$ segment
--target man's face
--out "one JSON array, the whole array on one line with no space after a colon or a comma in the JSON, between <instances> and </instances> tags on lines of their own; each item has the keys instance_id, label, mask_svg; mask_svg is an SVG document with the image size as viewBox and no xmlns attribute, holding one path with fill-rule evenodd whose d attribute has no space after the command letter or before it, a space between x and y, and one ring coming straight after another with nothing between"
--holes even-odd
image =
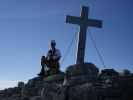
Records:
<instances>
[{"instance_id":1,"label":"man's face","mask_svg":"<svg viewBox=\"0 0 133 100\"><path fill-rule=\"evenodd\" d=\"M54 49L56 44L55 43L51 43L51 48Z\"/></svg>"}]
</instances>

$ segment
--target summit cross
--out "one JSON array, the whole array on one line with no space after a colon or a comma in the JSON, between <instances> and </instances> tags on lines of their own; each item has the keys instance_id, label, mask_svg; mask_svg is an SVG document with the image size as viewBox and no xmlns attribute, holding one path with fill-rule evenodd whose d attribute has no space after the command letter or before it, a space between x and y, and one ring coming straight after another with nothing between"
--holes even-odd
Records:
<instances>
[{"instance_id":1,"label":"summit cross","mask_svg":"<svg viewBox=\"0 0 133 100\"><path fill-rule=\"evenodd\" d=\"M66 23L76 24L80 26L80 32L78 34L78 42L77 46L78 45L77 49L77 53L76 57L77 56L76 60L76 64L80 64L84 63L85 50L86 40L87 27L89 26L93 27L102 28L102 22L101 20L89 19L88 20L88 15L89 9L90 8L86 7L83 6L81 10L81 12L80 17L72 16L68 16L70 15L66 16Z\"/></svg>"}]
</instances>

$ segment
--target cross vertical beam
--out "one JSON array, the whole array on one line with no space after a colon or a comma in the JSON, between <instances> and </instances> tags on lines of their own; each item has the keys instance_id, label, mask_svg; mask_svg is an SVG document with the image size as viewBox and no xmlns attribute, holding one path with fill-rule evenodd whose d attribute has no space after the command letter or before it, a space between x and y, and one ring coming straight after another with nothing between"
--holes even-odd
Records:
<instances>
[{"instance_id":1,"label":"cross vertical beam","mask_svg":"<svg viewBox=\"0 0 133 100\"><path fill-rule=\"evenodd\" d=\"M102 21L98 20L90 19L88 19L88 15L89 9L88 7L82 7L82 8L81 12L80 17L71 16L67 16L66 19L66 23L76 24L80 26L80 32L78 34L78 38L77 49L77 53L76 57L77 55L76 64L80 64L84 63L85 49L86 43L86 39L87 27L90 26L101 28L102 26Z\"/></svg>"},{"instance_id":2,"label":"cross vertical beam","mask_svg":"<svg viewBox=\"0 0 133 100\"><path fill-rule=\"evenodd\" d=\"M77 52L76 59L77 57L76 61L77 65L79 63L84 63L85 48L86 42L86 37L87 27L86 23L87 25L86 21L88 20L88 8L87 7L83 7L80 15L81 17L82 22L80 24L80 32L78 34L78 41L77 48Z\"/></svg>"}]
</instances>

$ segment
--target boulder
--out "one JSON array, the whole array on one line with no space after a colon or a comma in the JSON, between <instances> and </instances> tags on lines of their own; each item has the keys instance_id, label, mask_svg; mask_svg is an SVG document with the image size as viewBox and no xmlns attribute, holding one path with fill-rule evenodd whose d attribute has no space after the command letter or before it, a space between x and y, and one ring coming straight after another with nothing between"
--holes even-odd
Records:
<instances>
[{"instance_id":1,"label":"boulder","mask_svg":"<svg viewBox=\"0 0 133 100\"><path fill-rule=\"evenodd\" d=\"M44 82L42 77L36 77L34 78L29 80L27 84L25 84L25 85L21 92L22 100L25 100L31 98L29 97L38 96L40 95L40 92L43 86L43 82Z\"/></svg>"},{"instance_id":2,"label":"boulder","mask_svg":"<svg viewBox=\"0 0 133 100\"><path fill-rule=\"evenodd\" d=\"M86 83L84 84L71 87L70 86L67 92L67 99L70 100L97 100L97 98L95 90L93 86L91 85L93 84L88 83Z\"/></svg>"},{"instance_id":3,"label":"boulder","mask_svg":"<svg viewBox=\"0 0 133 100\"><path fill-rule=\"evenodd\" d=\"M58 74L54 74L44 78L43 81L50 83L54 83L52 82L57 83L62 84L62 83L64 80L65 73L62 72Z\"/></svg>"},{"instance_id":4,"label":"boulder","mask_svg":"<svg viewBox=\"0 0 133 100\"><path fill-rule=\"evenodd\" d=\"M50 89L51 91L54 90L54 93L57 85L57 84L60 85L63 83L64 77L64 73L59 73L61 74L57 74L51 75L47 77L37 77L30 80L29 80L27 84L25 84L24 88L22 90L22 100L29 99L32 97L37 97L42 95L43 90L46 90L47 89L49 93ZM53 89L54 86L55 89Z\"/></svg>"},{"instance_id":5,"label":"boulder","mask_svg":"<svg viewBox=\"0 0 133 100\"><path fill-rule=\"evenodd\" d=\"M88 99L93 100L97 100L96 97L96 93L94 87L93 88L92 84L88 83L85 83L81 85L69 86L60 86L56 84L47 84L46 86L46 83L42 93L42 98L43 96L44 100L90 100Z\"/></svg>"},{"instance_id":6,"label":"boulder","mask_svg":"<svg viewBox=\"0 0 133 100\"><path fill-rule=\"evenodd\" d=\"M82 64L78 64L72 65L67 68L65 77L63 85L70 85L81 84L87 82L92 82L96 81L99 70L98 69L94 64L90 63L84 63Z\"/></svg>"}]
</instances>

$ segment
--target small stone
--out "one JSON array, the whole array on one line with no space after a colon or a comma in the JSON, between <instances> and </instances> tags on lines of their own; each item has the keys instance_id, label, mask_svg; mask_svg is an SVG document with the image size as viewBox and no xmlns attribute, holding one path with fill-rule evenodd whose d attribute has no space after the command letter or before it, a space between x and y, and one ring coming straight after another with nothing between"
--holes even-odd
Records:
<instances>
[{"instance_id":1,"label":"small stone","mask_svg":"<svg viewBox=\"0 0 133 100\"><path fill-rule=\"evenodd\" d=\"M25 82L19 82L18 85L19 88L23 88L25 84L23 83Z\"/></svg>"},{"instance_id":2,"label":"small stone","mask_svg":"<svg viewBox=\"0 0 133 100\"><path fill-rule=\"evenodd\" d=\"M29 100L44 100L43 97L39 96L34 96L36 97L33 97Z\"/></svg>"}]
</instances>

